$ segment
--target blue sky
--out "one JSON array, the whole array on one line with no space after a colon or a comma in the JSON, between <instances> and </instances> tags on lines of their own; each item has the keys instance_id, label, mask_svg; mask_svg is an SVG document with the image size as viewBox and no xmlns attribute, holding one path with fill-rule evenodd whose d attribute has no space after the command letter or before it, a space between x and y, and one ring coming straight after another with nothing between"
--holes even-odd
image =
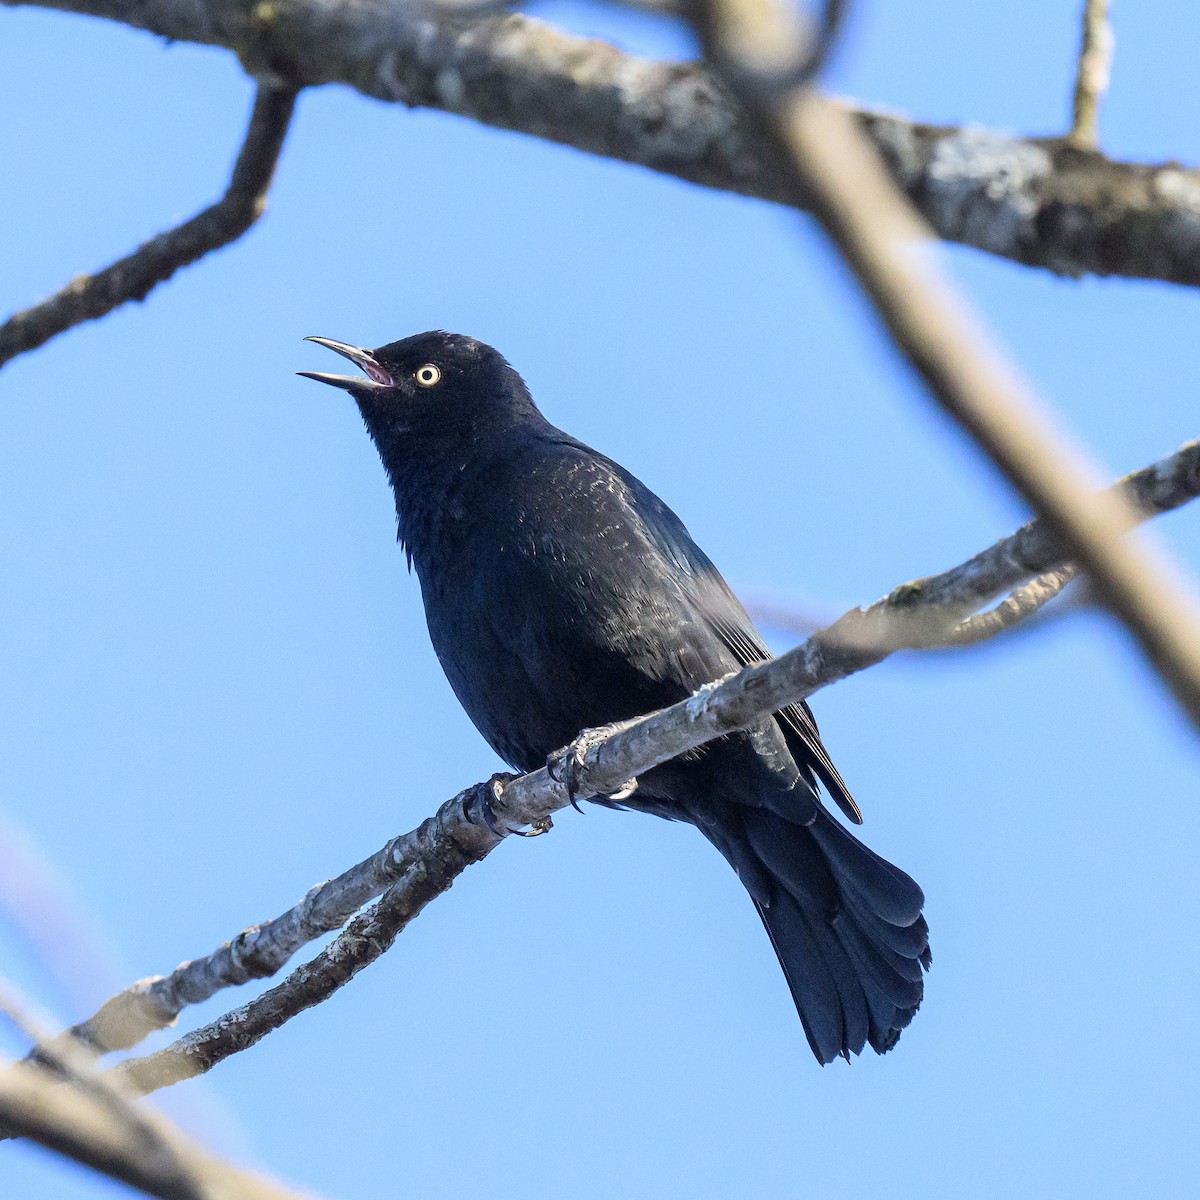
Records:
<instances>
[{"instance_id":1,"label":"blue sky","mask_svg":"<svg viewBox=\"0 0 1200 1200\"><path fill-rule=\"evenodd\" d=\"M909 578L954 564L1022 520L1022 507L920 393L810 225L781 211L520 137L327 89L302 97L266 219L248 237L134 305L15 362L0 374L0 842L31 841L95 940L57 982L6 919L0 921L0 965L64 1021L78 1018L115 985L172 967L287 905L499 766L452 698L427 642L416 581L406 575L382 470L348 400L291 374L329 366L307 333L371 345L436 326L492 341L520 368L550 418L625 463L673 505L740 594L834 614ZM820 694L814 705L830 748L866 813L865 838L924 885L935 957L924 1007L894 1053L821 1069L812 1061L769 946L736 879L693 831L633 815L564 813L552 837L504 846L428 910L388 955L330 1001L161 1103L210 1145L328 1195L610 1197L1191 1195L1197 1087L1195 930L1200 922L1196 741L1118 630L1098 616L1082 615L959 657L895 661ZM7 166L0 307L18 309L195 210L222 190L252 92L232 57L61 14L5 9L2 156ZM1155 460L1199 433L1195 294L1154 283L1064 281L960 249L942 256L1059 415L1114 475ZM858 7L834 70L837 91L925 119L1052 133L1067 121L1078 4L920 2ZM1115 81L1101 116L1104 147L1122 157L1200 162L1200 99L1178 85L1192 71L1200 11L1177 0L1147 13L1117 5ZM119 1191L29 1147L0 1147L0 1194L81 1200ZM687 53L682 38L655 20L557 4L540 12L650 54ZM1200 508L1158 521L1153 534L1200 570ZM185 1015L197 1023L250 996L247 990Z\"/></svg>"}]
</instances>

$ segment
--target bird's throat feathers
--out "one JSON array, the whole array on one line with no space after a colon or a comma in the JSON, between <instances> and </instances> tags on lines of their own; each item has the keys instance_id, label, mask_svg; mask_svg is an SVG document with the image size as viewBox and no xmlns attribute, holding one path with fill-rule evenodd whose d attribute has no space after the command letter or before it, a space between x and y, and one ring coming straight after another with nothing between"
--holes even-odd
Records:
<instances>
[{"instance_id":1,"label":"bird's throat feathers","mask_svg":"<svg viewBox=\"0 0 1200 1200\"><path fill-rule=\"evenodd\" d=\"M438 543L449 525L459 523L486 488L486 477L498 462L512 454L514 447L525 443L531 429L552 428L535 406L522 380L513 370L505 395L493 396L489 403L451 406L440 412L381 413L370 411L370 404L359 402L360 411L386 471L394 497L397 520L397 536L407 555L410 565Z\"/></svg>"}]
</instances>

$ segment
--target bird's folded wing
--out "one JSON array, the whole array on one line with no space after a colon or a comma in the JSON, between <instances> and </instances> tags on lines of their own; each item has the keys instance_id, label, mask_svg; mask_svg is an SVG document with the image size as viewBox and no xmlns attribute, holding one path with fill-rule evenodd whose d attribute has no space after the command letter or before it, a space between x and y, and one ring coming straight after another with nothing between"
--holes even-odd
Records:
<instances>
[{"instance_id":1,"label":"bird's folded wing","mask_svg":"<svg viewBox=\"0 0 1200 1200\"><path fill-rule=\"evenodd\" d=\"M679 518L656 495L616 464L612 464L628 490L627 502L647 538L678 574L696 609L740 665L748 666L772 657L745 610L707 555L698 547ZM821 741L817 726L807 702L783 708L777 715L785 736L802 763L812 768L848 820L861 825L863 815Z\"/></svg>"}]
</instances>

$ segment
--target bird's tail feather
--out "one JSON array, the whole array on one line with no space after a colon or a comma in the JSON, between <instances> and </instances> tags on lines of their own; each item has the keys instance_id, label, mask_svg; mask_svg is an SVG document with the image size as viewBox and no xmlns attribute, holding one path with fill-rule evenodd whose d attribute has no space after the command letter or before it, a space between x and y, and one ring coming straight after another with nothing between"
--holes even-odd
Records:
<instances>
[{"instance_id":1,"label":"bird's tail feather","mask_svg":"<svg viewBox=\"0 0 1200 1200\"><path fill-rule=\"evenodd\" d=\"M822 808L811 825L799 826L762 809L741 809L730 817L741 829L725 827L720 838L708 835L746 880L748 861L760 864L756 885L749 888L781 964L812 1050L822 1063L861 1052L867 1044L881 1054L892 1047L921 1004L924 972L931 963L921 890L909 876L865 847Z\"/></svg>"}]
</instances>

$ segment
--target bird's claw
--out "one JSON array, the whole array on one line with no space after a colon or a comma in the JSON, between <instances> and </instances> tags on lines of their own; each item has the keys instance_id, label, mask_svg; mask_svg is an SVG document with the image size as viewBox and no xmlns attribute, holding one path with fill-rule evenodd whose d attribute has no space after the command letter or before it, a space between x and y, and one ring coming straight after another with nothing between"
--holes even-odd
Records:
<instances>
[{"instance_id":1,"label":"bird's claw","mask_svg":"<svg viewBox=\"0 0 1200 1200\"><path fill-rule=\"evenodd\" d=\"M479 812L485 826L495 835L502 838L507 835L507 831L500 828L497 823L491 804L492 799L496 794L495 787L500 780L500 776L494 776L485 783L478 785L477 796Z\"/></svg>"},{"instance_id":2,"label":"bird's claw","mask_svg":"<svg viewBox=\"0 0 1200 1200\"><path fill-rule=\"evenodd\" d=\"M546 769L551 780L564 786L569 804L580 814L584 812L577 801L579 790L578 772L584 764L587 746L587 739L590 732L585 730L576 740L547 758Z\"/></svg>"},{"instance_id":3,"label":"bird's claw","mask_svg":"<svg viewBox=\"0 0 1200 1200\"><path fill-rule=\"evenodd\" d=\"M484 824L496 837L503 838L510 835L525 837L536 837L548 832L552 827L552 821L549 815L533 822L528 830L499 825L491 802L499 797L501 787L516 777L508 773L501 772L492 776L486 783L480 784L477 790L478 807Z\"/></svg>"},{"instance_id":4,"label":"bird's claw","mask_svg":"<svg viewBox=\"0 0 1200 1200\"><path fill-rule=\"evenodd\" d=\"M577 812L584 813L576 799L580 794L579 772L585 767L588 751L620 726L615 725L597 729L585 729L572 743L548 757L546 768L551 779L565 788L568 801ZM613 794L588 793L609 801L620 801L632 794L637 788L637 779L627 782Z\"/></svg>"}]
</instances>

